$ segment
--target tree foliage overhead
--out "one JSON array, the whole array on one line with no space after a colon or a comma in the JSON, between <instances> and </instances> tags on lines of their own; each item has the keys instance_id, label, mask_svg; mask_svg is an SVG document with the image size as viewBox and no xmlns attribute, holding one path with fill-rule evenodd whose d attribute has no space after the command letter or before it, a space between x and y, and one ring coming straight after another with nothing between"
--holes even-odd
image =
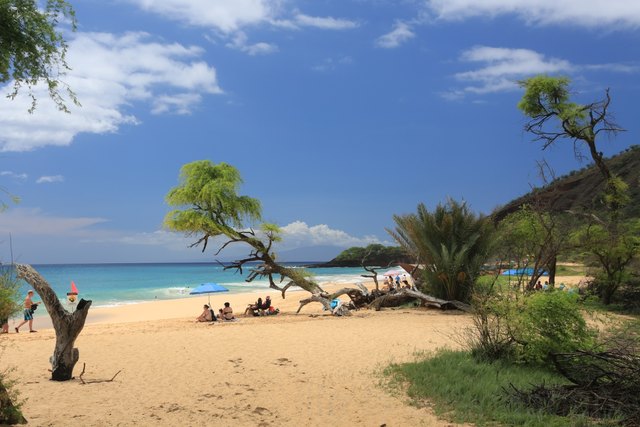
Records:
<instances>
[{"instance_id":1,"label":"tree foliage overhead","mask_svg":"<svg viewBox=\"0 0 640 427\"><path fill-rule=\"evenodd\" d=\"M474 283L479 274L481 267L490 255L493 239L493 226L487 217L472 213L465 203L449 200L446 205L439 204L433 212L429 211L424 204L420 203L415 214L393 215L396 226L394 230L387 230L396 241L408 252L415 255L419 263L425 266L426 281L430 291L437 297L450 300L469 301Z\"/></svg>"},{"instance_id":2,"label":"tree foliage overhead","mask_svg":"<svg viewBox=\"0 0 640 427\"><path fill-rule=\"evenodd\" d=\"M7 96L14 98L25 85L32 102L30 113L36 108L36 98L32 89L39 83L44 82L51 98L60 110L68 112L63 96L60 92L61 78L70 67L65 60L68 46L58 26L61 21L69 22L74 31L76 27L75 12L69 3L63 0L47 0L44 9L40 9L36 0L0 0L0 83L13 82L13 91ZM69 87L65 87L64 91L71 101L77 104L77 99Z\"/></svg>"},{"instance_id":3,"label":"tree foliage overhead","mask_svg":"<svg viewBox=\"0 0 640 427\"><path fill-rule=\"evenodd\" d=\"M181 207L168 213L165 218L165 225L170 229L183 232L189 235L199 234L203 235L196 244L203 243L204 252L209 238L222 235L230 237L237 234L236 228L243 228L246 221L253 222L261 219L261 206L259 200L246 196L239 196L237 192L242 182L239 172L233 166L223 163L215 165L207 159L190 163L183 166L180 173L180 184L169 192L166 197L167 202L170 206Z\"/></svg>"},{"instance_id":4,"label":"tree foliage overhead","mask_svg":"<svg viewBox=\"0 0 640 427\"><path fill-rule=\"evenodd\" d=\"M260 264L251 267L251 272L246 280L250 282L256 278L263 277L269 281L270 287L282 291L283 297L289 286L298 286L314 294L323 292L321 287L311 279L303 269L294 269L282 266L276 262L276 255L273 249L273 243L280 240L280 229L274 224L264 223L256 225L257 232L251 227L261 219L261 203L256 199L238 194L239 187L242 182L239 172L232 166L225 163L214 164L207 160L200 160L185 165L181 168L179 185L170 190L166 197L167 204L176 208L165 216L164 225L169 229L182 232L190 236L197 236L198 240L192 246L202 244L205 251L209 239L220 236L227 239L226 243L222 244L217 254L232 243L245 243L252 249L246 258L234 262L225 268L237 269L240 273L248 262L256 262ZM320 302L330 305L330 299L323 298ZM278 285L286 278L289 282L283 286Z\"/></svg>"},{"instance_id":5,"label":"tree foliage overhead","mask_svg":"<svg viewBox=\"0 0 640 427\"><path fill-rule=\"evenodd\" d=\"M584 105L571 102L569 86L570 80L565 77L552 77L544 75L539 75L520 82L525 92L517 107L531 120L525 125L525 130L535 135L536 139L543 141L543 149L549 147L559 139L566 138L572 139L574 143L574 152L580 157L580 143L586 144L592 159L607 180L612 176L604 161L602 152L599 152L596 146L596 139L599 134L604 133L615 134L623 130L614 121L608 109L611 101L608 89L605 93L605 99Z\"/></svg>"}]
</instances>

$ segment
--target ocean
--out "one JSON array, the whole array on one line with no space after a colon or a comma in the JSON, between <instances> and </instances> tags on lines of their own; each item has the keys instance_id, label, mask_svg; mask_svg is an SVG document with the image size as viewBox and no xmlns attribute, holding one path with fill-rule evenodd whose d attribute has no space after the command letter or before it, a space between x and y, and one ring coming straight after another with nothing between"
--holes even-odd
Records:
<instances>
[{"instance_id":1,"label":"ocean","mask_svg":"<svg viewBox=\"0 0 640 427\"><path fill-rule=\"evenodd\" d=\"M219 264L207 263L147 263L143 264L76 264L32 265L47 280L62 302L66 302L66 294L71 290L71 281L75 283L81 299L93 300L93 307L103 307L137 303L159 299L190 298L189 291L202 283L213 282L228 288L230 293L251 292L261 292L268 289L268 280L255 280L249 284L245 282L250 267L243 269L244 274L240 275L233 270L225 270ZM363 268L309 268L317 283L350 283L367 280L360 274L368 274ZM297 268L309 263L284 263L285 266ZM23 283L22 296L30 288L27 283ZM35 300L40 300L36 294Z\"/></svg>"}]
</instances>

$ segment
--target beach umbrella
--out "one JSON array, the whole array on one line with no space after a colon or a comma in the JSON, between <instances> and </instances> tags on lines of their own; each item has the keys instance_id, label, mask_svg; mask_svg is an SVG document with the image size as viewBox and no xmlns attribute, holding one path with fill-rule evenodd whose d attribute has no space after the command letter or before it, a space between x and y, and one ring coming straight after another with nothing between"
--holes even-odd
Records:
<instances>
[{"instance_id":1,"label":"beach umbrella","mask_svg":"<svg viewBox=\"0 0 640 427\"><path fill-rule=\"evenodd\" d=\"M190 293L190 295L208 294L209 298L209 306L211 305L210 300L210 293L228 292L228 289L216 283L204 283L194 288Z\"/></svg>"}]
</instances>

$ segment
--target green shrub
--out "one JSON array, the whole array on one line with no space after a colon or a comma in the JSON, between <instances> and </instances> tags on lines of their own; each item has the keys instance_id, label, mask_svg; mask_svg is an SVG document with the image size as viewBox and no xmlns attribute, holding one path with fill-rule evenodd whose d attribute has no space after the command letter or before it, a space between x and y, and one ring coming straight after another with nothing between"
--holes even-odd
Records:
<instances>
[{"instance_id":1,"label":"green shrub","mask_svg":"<svg viewBox=\"0 0 640 427\"><path fill-rule=\"evenodd\" d=\"M476 292L473 301L473 327L468 331L466 342L474 358L488 360L516 360L530 364L544 364L548 362L550 353L561 353L584 349L591 349L595 344L595 332L588 328L584 319L577 295L560 291L538 292L527 294L505 291L507 292Z\"/></svg>"},{"instance_id":2,"label":"green shrub","mask_svg":"<svg viewBox=\"0 0 640 427\"><path fill-rule=\"evenodd\" d=\"M515 340L518 344L517 349L518 358L528 363L548 363L549 353L562 353L574 351L578 349L591 349L595 343L595 332L588 328L578 302L578 296L571 293L559 291L536 292L522 299L521 308L514 312L512 331Z\"/></svg>"},{"instance_id":3,"label":"green shrub","mask_svg":"<svg viewBox=\"0 0 640 427\"><path fill-rule=\"evenodd\" d=\"M510 330L510 319L514 317L511 312L516 306L500 295L492 292L487 288L483 289L487 292L481 292L478 286L471 301L474 309L473 316L473 326L467 333L466 341L472 355L478 360L492 361L513 359L515 352L515 342Z\"/></svg>"},{"instance_id":4,"label":"green shrub","mask_svg":"<svg viewBox=\"0 0 640 427\"><path fill-rule=\"evenodd\" d=\"M13 274L13 270L5 267L0 268L0 320L9 318L20 311L21 307L19 303L19 290L20 284Z\"/></svg>"}]
</instances>

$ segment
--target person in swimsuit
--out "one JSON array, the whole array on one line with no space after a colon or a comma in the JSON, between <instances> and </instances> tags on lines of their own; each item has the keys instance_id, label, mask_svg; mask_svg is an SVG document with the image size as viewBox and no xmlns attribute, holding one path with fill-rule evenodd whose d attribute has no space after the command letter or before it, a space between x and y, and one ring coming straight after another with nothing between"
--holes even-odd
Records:
<instances>
[{"instance_id":1,"label":"person in swimsuit","mask_svg":"<svg viewBox=\"0 0 640 427\"><path fill-rule=\"evenodd\" d=\"M32 299L34 294L34 290L29 290L25 298L23 307L24 319L22 323L15 327L15 332L18 333L21 326L22 326L28 322L29 324L29 332L37 332L33 328L33 315L34 309L31 308L40 304L41 302L34 303Z\"/></svg>"}]
</instances>

